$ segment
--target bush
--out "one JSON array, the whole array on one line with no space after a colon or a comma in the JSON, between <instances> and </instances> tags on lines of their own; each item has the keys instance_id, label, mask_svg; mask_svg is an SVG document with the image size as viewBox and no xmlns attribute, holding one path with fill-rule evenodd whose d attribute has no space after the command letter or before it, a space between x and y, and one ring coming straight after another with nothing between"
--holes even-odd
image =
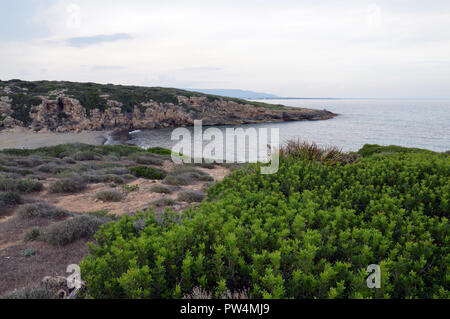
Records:
<instances>
[{"instance_id":1,"label":"bush","mask_svg":"<svg viewBox=\"0 0 450 319\"><path fill-rule=\"evenodd\" d=\"M166 184L170 185L179 186L184 186L189 184L189 182L187 178L182 176L174 176L170 175L165 178L163 182Z\"/></svg>"},{"instance_id":2,"label":"bush","mask_svg":"<svg viewBox=\"0 0 450 319\"><path fill-rule=\"evenodd\" d=\"M122 185L122 191L125 193L138 192L140 188L138 184L134 185L130 185L124 184L126 185Z\"/></svg>"},{"instance_id":3,"label":"bush","mask_svg":"<svg viewBox=\"0 0 450 319\"><path fill-rule=\"evenodd\" d=\"M2 202L7 206L14 206L19 205L23 203L23 201L22 197L18 194L14 192L0 192L0 202Z\"/></svg>"},{"instance_id":4,"label":"bush","mask_svg":"<svg viewBox=\"0 0 450 319\"><path fill-rule=\"evenodd\" d=\"M0 299L21 300L23 299L38 300L56 299L56 292L47 290L47 289L37 286L35 287L28 287L18 290L15 291L2 297L0 297Z\"/></svg>"},{"instance_id":5,"label":"bush","mask_svg":"<svg viewBox=\"0 0 450 319\"><path fill-rule=\"evenodd\" d=\"M139 164L150 165L154 165L161 166L164 164L164 160L157 158L149 156L139 156L138 158L137 156L136 162Z\"/></svg>"},{"instance_id":6,"label":"bush","mask_svg":"<svg viewBox=\"0 0 450 319\"><path fill-rule=\"evenodd\" d=\"M171 194L172 192L172 190L168 187L161 185L153 185L152 184L151 191L156 193Z\"/></svg>"},{"instance_id":7,"label":"bush","mask_svg":"<svg viewBox=\"0 0 450 319\"><path fill-rule=\"evenodd\" d=\"M76 193L81 191L85 189L86 185L85 181L81 178L77 177L73 177L71 178L64 178L53 183L49 186L49 191L52 193Z\"/></svg>"},{"instance_id":8,"label":"bush","mask_svg":"<svg viewBox=\"0 0 450 319\"><path fill-rule=\"evenodd\" d=\"M205 197L202 193L194 191L183 191L178 194L178 200L185 202L191 203L195 202L199 202L203 201Z\"/></svg>"},{"instance_id":9,"label":"bush","mask_svg":"<svg viewBox=\"0 0 450 319\"><path fill-rule=\"evenodd\" d=\"M149 148L148 147L147 152L160 155L170 155L172 154L171 150L159 147L152 147L154 148Z\"/></svg>"},{"instance_id":10,"label":"bush","mask_svg":"<svg viewBox=\"0 0 450 319\"><path fill-rule=\"evenodd\" d=\"M19 208L17 212L17 217L24 219L45 218L49 219L65 217L69 215L67 211L60 209L46 203L42 202L35 203L27 204Z\"/></svg>"},{"instance_id":11,"label":"bush","mask_svg":"<svg viewBox=\"0 0 450 319\"><path fill-rule=\"evenodd\" d=\"M43 184L37 181L30 179L20 179L8 178L0 177L0 191L4 191L9 192L7 191L26 193L38 192L42 190L43 188Z\"/></svg>"},{"instance_id":12,"label":"bush","mask_svg":"<svg viewBox=\"0 0 450 319\"><path fill-rule=\"evenodd\" d=\"M68 220L56 223L41 231L41 235L37 239L43 241L55 246L64 246L83 238L91 238L100 227L111 219L87 215L81 215Z\"/></svg>"},{"instance_id":13,"label":"bush","mask_svg":"<svg viewBox=\"0 0 450 319\"><path fill-rule=\"evenodd\" d=\"M73 155L73 159L74 159L77 161L90 161L95 160L98 158L94 152L90 151L85 151L83 152L78 152Z\"/></svg>"},{"instance_id":14,"label":"bush","mask_svg":"<svg viewBox=\"0 0 450 319\"><path fill-rule=\"evenodd\" d=\"M176 201L170 198L162 198L151 202L149 205L149 206L164 207L168 206L172 206L176 205Z\"/></svg>"},{"instance_id":15,"label":"bush","mask_svg":"<svg viewBox=\"0 0 450 319\"><path fill-rule=\"evenodd\" d=\"M149 179L160 180L164 179L167 174L164 170L151 167L141 166L137 166L139 167L134 167L129 169L130 171L134 176Z\"/></svg>"},{"instance_id":16,"label":"bush","mask_svg":"<svg viewBox=\"0 0 450 319\"><path fill-rule=\"evenodd\" d=\"M28 248L24 250L20 253L25 257L30 257L34 255L36 255L37 251L33 248Z\"/></svg>"},{"instance_id":17,"label":"bush","mask_svg":"<svg viewBox=\"0 0 450 319\"><path fill-rule=\"evenodd\" d=\"M122 200L123 199L123 195L120 193L114 190L105 190L97 193L92 197L99 200L100 200L104 202L118 202Z\"/></svg>"},{"instance_id":18,"label":"bush","mask_svg":"<svg viewBox=\"0 0 450 319\"><path fill-rule=\"evenodd\" d=\"M337 163L328 166L319 161L289 156L280 158L280 169L275 175L260 175L260 165L250 164L243 170L236 171L209 189L208 200L200 204L198 208L185 211L180 222L163 225L149 214L145 228L137 232L132 223L143 216L125 216L117 222L109 224L96 235L97 245L91 248L90 254L81 264L82 274L92 298L177 298L192 293L195 286L211 293L216 299L228 290L232 292L249 290L255 298L448 298L449 232L450 162L447 156L434 153L396 153L392 154L377 154L359 159L353 165ZM371 263L381 266L381 289L369 289L366 284L367 276L366 269Z\"/></svg>"},{"instance_id":19,"label":"bush","mask_svg":"<svg viewBox=\"0 0 450 319\"><path fill-rule=\"evenodd\" d=\"M24 240L25 242L38 240L40 238L41 234L42 233L40 228L34 228L32 229L26 233L25 232Z\"/></svg>"}]
</instances>

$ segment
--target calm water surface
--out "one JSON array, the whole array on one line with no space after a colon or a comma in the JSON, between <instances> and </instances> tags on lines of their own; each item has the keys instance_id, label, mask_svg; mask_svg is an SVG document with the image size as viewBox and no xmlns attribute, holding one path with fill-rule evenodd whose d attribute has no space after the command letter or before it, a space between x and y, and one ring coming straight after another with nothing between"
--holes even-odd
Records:
<instances>
[{"instance_id":1,"label":"calm water surface","mask_svg":"<svg viewBox=\"0 0 450 319\"><path fill-rule=\"evenodd\" d=\"M441 152L450 149L450 100L267 100L266 103L280 104L298 107L307 107L319 109L325 109L341 115L333 119L324 121L304 121L280 123L272 123L245 125L239 126L245 128L252 127L259 128L264 127L268 128L275 127L279 128L281 142L291 139L298 139L316 143L320 145L332 145L340 147L345 151L358 150L365 144L396 145L423 148ZM176 143L170 140L172 129L152 129L134 133L129 143L147 148L157 146L170 148ZM239 127L237 126L224 126L219 128L223 130L228 127ZM114 140L109 142L114 144Z\"/></svg>"}]
</instances>

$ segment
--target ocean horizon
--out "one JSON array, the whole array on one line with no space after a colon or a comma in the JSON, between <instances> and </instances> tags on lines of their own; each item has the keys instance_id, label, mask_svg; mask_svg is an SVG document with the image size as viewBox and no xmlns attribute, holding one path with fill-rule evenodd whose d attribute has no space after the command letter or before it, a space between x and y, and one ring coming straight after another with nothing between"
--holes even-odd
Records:
<instances>
[{"instance_id":1,"label":"ocean horizon","mask_svg":"<svg viewBox=\"0 0 450 319\"><path fill-rule=\"evenodd\" d=\"M356 151L366 144L395 145L428 149L439 152L450 150L450 99L341 99L329 98L305 99L267 99L257 100L273 104L281 104L289 106L318 109L326 109L339 115L332 119L320 121L301 121L218 126L223 132L227 128L279 128L281 144L291 139L315 143L321 146L335 146L345 151ZM161 147L170 148L177 142L170 139L173 128L151 129L134 132L127 143L145 148L152 147ZM120 144L120 141L110 140L107 144Z\"/></svg>"}]
</instances>

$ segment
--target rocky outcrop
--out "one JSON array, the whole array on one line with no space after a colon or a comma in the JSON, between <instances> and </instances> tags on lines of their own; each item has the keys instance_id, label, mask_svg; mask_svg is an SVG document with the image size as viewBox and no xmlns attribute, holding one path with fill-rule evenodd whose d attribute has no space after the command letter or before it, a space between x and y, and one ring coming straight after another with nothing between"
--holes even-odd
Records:
<instances>
[{"instance_id":1,"label":"rocky outcrop","mask_svg":"<svg viewBox=\"0 0 450 319\"><path fill-rule=\"evenodd\" d=\"M129 130L184 126L192 125L195 120L203 120L203 125L222 125L285 121L312 120L323 120L331 118L336 115L326 110L315 110L311 109L282 107L275 109L260 107L249 104L241 104L233 101L225 100L219 98L213 99L206 97L192 97L178 96L178 103L165 103L150 101L136 105L132 112L124 112L120 102L112 100L107 100L107 107L102 110L96 108L88 110L77 100L60 93L58 97L52 100L44 96L40 96L42 103L36 106L31 107L30 114L31 122L30 127L37 131L43 130L61 132L89 130ZM4 128L11 128L17 126L23 126L23 123L11 117L10 99L3 97L0 101L0 125Z\"/></svg>"}]
</instances>

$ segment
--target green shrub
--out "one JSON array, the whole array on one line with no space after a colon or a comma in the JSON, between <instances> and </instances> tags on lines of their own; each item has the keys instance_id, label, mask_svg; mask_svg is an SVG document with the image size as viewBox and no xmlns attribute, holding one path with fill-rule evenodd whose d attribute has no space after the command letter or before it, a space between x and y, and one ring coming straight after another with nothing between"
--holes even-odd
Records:
<instances>
[{"instance_id":1,"label":"green shrub","mask_svg":"<svg viewBox=\"0 0 450 319\"><path fill-rule=\"evenodd\" d=\"M125 193L138 192L140 188L138 184L134 185L130 185L124 184L126 185L122 185L122 191Z\"/></svg>"},{"instance_id":2,"label":"green shrub","mask_svg":"<svg viewBox=\"0 0 450 319\"><path fill-rule=\"evenodd\" d=\"M145 227L138 231L132 225L143 216L125 216L117 222L109 224L96 235L97 245L91 247L90 255L81 264L83 278L92 298L176 298L190 294L196 286L212 293L213 297L221 297L226 290L233 292L249 289L253 298L448 298L449 232L450 162L447 156L434 153L395 153L391 154L377 154L359 159L351 165L338 162L331 165L292 156L281 157L279 172L271 175L260 175L260 165L253 164L233 173L209 189L208 200L201 203L197 209L184 211L182 221L162 225L151 214L147 216ZM367 276L366 269L371 263L381 266L381 289L368 289L366 282Z\"/></svg>"},{"instance_id":3,"label":"green shrub","mask_svg":"<svg viewBox=\"0 0 450 319\"><path fill-rule=\"evenodd\" d=\"M83 152L78 152L73 155L73 158L77 161L89 161L96 160L97 158L96 154L94 152L90 151L85 151Z\"/></svg>"},{"instance_id":4,"label":"green shrub","mask_svg":"<svg viewBox=\"0 0 450 319\"><path fill-rule=\"evenodd\" d=\"M172 151L171 150L159 147L152 147L154 148L149 148L148 147L147 152L155 154L164 155L171 155L172 153Z\"/></svg>"},{"instance_id":5,"label":"green shrub","mask_svg":"<svg viewBox=\"0 0 450 319\"><path fill-rule=\"evenodd\" d=\"M67 211L60 209L46 203L42 202L33 203L24 205L17 211L17 217L24 219L45 218L49 219L65 217L69 215Z\"/></svg>"},{"instance_id":6,"label":"green shrub","mask_svg":"<svg viewBox=\"0 0 450 319\"><path fill-rule=\"evenodd\" d=\"M24 240L25 242L38 240L42 234L41 229L36 227L32 229L26 233L25 232Z\"/></svg>"},{"instance_id":7,"label":"green shrub","mask_svg":"<svg viewBox=\"0 0 450 319\"><path fill-rule=\"evenodd\" d=\"M188 179L182 176L174 176L170 175L166 177L163 182L166 184L176 186L182 186L189 185L189 183Z\"/></svg>"},{"instance_id":8,"label":"green shrub","mask_svg":"<svg viewBox=\"0 0 450 319\"><path fill-rule=\"evenodd\" d=\"M153 192L158 193L171 194L172 192L172 190L170 188L163 185L152 185L151 190Z\"/></svg>"},{"instance_id":9,"label":"green shrub","mask_svg":"<svg viewBox=\"0 0 450 319\"><path fill-rule=\"evenodd\" d=\"M36 255L37 252L36 249L32 248L28 248L24 250L20 253L25 257L30 257Z\"/></svg>"},{"instance_id":10,"label":"green shrub","mask_svg":"<svg viewBox=\"0 0 450 319\"><path fill-rule=\"evenodd\" d=\"M22 197L18 194L14 192L0 192L0 201L4 203L7 206L14 206L19 205L23 203L23 201Z\"/></svg>"},{"instance_id":11,"label":"green shrub","mask_svg":"<svg viewBox=\"0 0 450 319\"><path fill-rule=\"evenodd\" d=\"M87 215L82 215L60 222L56 223L42 230L38 240L43 241L55 246L64 246L83 238L91 238L99 228L111 219Z\"/></svg>"},{"instance_id":12,"label":"green shrub","mask_svg":"<svg viewBox=\"0 0 450 319\"><path fill-rule=\"evenodd\" d=\"M138 166L139 167L134 167L129 169L130 171L134 176L149 179L160 180L164 179L167 174L164 170L155 168L154 167Z\"/></svg>"},{"instance_id":13,"label":"green shrub","mask_svg":"<svg viewBox=\"0 0 450 319\"><path fill-rule=\"evenodd\" d=\"M161 207L172 206L176 205L176 201L170 198L162 198L151 202L149 205L150 206Z\"/></svg>"},{"instance_id":14,"label":"green shrub","mask_svg":"<svg viewBox=\"0 0 450 319\"><path fill-rule=\"evenodd\" d=\"M37 181L30 179L20 179L8 178L0 177L0 191L6 191L26 193L38 192L42 190L43 188L43 184Z\"/></svg>"},{"instance_id":15,"label":"green shrub","mask_svg":"<svg viewBox=\"0 0 450 319\"><path fill-rule=\"evenodd\" d=\"M100 200L104 202L118 202L122 200L123 199L123 195L120 193L114 190L105 190L97 193L93 196L96 199Z\"/></svg>"},{"instance_id":16,"label":"green shrub","mask_svg":"<svg viewBox=\"0 0 450 319\"><path fill-rule=\"evenodd\" d=\"M202 193L194 191L183 191L178 194L178 200L185 202L191 203L195 202L199 202L203 201L205 197Z\"/></svg>"},{"instance_id":17,"label":"green shrub","mask_svg":"<svg viewBox=\"0 0 450 319\"><path fill-rule=\"evenodd\" d=\"M49 185L49 191L52 193L76 193L81 191L85 189L86 185L85 181L81 178L77 177L73 177L71 178L64 178L53 183Z\"/></svg>"},{"instance_id":18,"label":"green shrub","mask_svg":"<svg viewBox=\"0 0 450 319\"><path fill-rule=\"evenodd\" d=\"M164 160L150 156L138 156L135 161L139 164L150 165L154 165L161 166L164 164Z\"/></svg>"},{"instance_id":19,"label":"green shrub","mask_svg":"<svg viewBox=\"0 0 450 319\"><path fill-rule=\"evenodd\" d=\"M11 293L4 296L0 297L0 299L20 300L24 299L37 300L41 300L56 299L56 292L47 290L47 289L38 286L34 287L28 287L21 289L15 291Z\"/></svg>"}]
</instances>

